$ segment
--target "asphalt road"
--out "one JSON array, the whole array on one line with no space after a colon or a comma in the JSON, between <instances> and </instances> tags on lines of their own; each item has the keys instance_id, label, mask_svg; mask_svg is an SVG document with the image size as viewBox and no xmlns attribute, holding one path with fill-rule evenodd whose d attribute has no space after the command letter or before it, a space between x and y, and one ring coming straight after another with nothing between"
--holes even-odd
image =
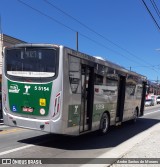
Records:
<instances>
[{"instance_id":1,"label":"asphalt road","mask_svg":"<svg viewBox=\"0 0 160 167\"><path fill-rule=\"evenodd\" d=\"M130 122L123 123L121 126L115 127L111 127L109 132L106 136L101 136L96 132L76 137L59 135L49 134L42 132L12 127L8 127L0 124L0 158L72 158L93 158L98 157L106 152L107 152L124 142L142 132L150 128L156 124L160 122L160 104L152 107L145 107L145 115L137 120L136 124L133 124ZM75 165L80 167L80 164ZM52 164L48 166L53 166ZM81 161L81 159L78 160ZM67 165L70 166L72 165Z\"/></svg>"}]
</instances>

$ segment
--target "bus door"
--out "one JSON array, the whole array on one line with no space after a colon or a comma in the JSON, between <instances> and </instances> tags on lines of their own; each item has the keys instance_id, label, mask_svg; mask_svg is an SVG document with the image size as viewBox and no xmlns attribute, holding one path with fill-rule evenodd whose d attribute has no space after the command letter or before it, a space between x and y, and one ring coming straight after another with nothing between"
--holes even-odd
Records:
<instances>
[{"instance_id":1,"label":"bus door","mask_svg":"<svg viewBox=\"0 0 160 167\"><path fill-rule=\"evenodd\" d=\"M124 107L125 99L125 91L126 81L126 77L124 76L120 76L119 81L118 93L117 106L116 121L117 124L122 122L123 120Z\"/></svg>"},{"instance_id":2,"label":"bus door","mask_svg":"<svg viewBox=\"0 0 160 167\"><path fill-rule=\"evenodd\" d=\"M142 94L141 103L140 112L140 116L143 116L144 112L144 106L146 93L146 84L148 83L144 82L142 84Z\"/></svg>"},{"instance_id":3,"label":"bus door","mask_svg":"<svg viewBox=\"0 0 160 167\"><path fill-rule=\"evenodd\" d=\"M93 107L94 89L94 68L86 65L82 64L81 70L82 88L81 95L82 93L81 106L80 123L80 133L83 132L90 130L91 130L92 124L92 119Z\"/></svg>"}]
</instances>

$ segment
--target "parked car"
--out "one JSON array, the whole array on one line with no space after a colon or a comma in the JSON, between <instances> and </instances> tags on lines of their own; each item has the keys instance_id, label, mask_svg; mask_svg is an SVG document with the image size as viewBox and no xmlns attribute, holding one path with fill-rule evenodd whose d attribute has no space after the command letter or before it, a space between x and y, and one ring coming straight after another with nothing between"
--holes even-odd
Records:
<instances>
[{"instance_id":1,"label":"parked car","mask_svg":"<svg viewBox=\"0 0 160 167\"><path fill-rule=\"evenodd\" d=\"M157 103L157 96L155 95L151 95L151 99L153 100L155 106Z\"/></svg>"},{"instance_id":2,"label":"parked car","mask_svg":"<svg viewBox=\"0 0 160 167\"><path fill-rule=\"evenodd\" d=\"M158 96L156 101L158 105L159 103L160 105L160 96Z\"/></svg>"},{"instance_id":3,"label":"parked car","mask_svg":"<svg viewBox=\"0 0 160 167\"><path fill-rule=\"evenodd\" d=\"M145 102L145 106L154 106L154 100L152 99L146 99Z\"/></svg>"}]
</instances>

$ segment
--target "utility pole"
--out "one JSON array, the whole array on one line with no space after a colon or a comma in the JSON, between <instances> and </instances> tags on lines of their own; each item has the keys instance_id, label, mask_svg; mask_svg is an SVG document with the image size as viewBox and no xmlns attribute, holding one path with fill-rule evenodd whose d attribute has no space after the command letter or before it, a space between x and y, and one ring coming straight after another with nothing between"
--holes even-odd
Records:
<instances>
[{"instance_id":1,"label":"utility pole","mask_svg":"<svg viewBox=\"0 0 160 167\"><path fill-rule=\"evenodd\" d=\"M157 77L157 82L156 91L156 95L158 95L158 75Z\"/></svg>"},{"instance_id":2,"label":"utility pole","mask_svg":"<svg viewBox=\"0 0 160 167\"><path fill-rule=\"evenodd\" d=\"M2 31L2 19L1 19L1 14L0 14L0 50L1 50L0 56L2 56L2 57L0 58L1 61L1 58L3 57L3 31ZM2 63L0 62L0 63ZM1 66L1 64L0 65Z\"/></svg>"},{"instance_id":3,"label":"utility pole","mask_svg":"<svg viewBox=\"0 0 160 167\"><path fill-rule=\"evenodd\" d=\"M0 15L0 33L2 36L2 25L1 14Z\"/></svg>"},{"instance_id":4,"label":"utility pole","mask_svg":"<svg viewBox=\"0 0 160 167\"><path fill-rule=\"evenodd\" d=\"M130 67L130 72L131 70L131 65Z\"/></svg>"},{"instance_id":5,"label":"utility pole","mask_svg":"<svg viewBox=\"0 0 160 167\"><path fill-rule=\"evenodd\" d=\"M76 32L76 49L78 52L78 41L79 43L78 38L78 32Z\"/></svg>"}]
</instances>

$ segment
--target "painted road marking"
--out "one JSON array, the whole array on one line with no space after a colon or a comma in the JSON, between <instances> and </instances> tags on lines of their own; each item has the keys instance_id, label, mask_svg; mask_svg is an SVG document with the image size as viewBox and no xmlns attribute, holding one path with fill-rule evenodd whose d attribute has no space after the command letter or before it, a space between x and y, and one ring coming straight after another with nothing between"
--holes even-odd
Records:
<instances>
[{"instance_id":1,"label":"painted road marking","mask_svg":"<svg viewBox=\"0 0 160 167\"><path fill-rule=\"evenodd\" d=\"M24 149L29 148L35 145L30 144L25 146L24 146L13 149L6 151L0 153L0 156L3 155L11 153L17 151Z\"/></svg>"},{"instance_id":2,"label":"painted road marking","mask_svg":"<svg viewBox=\"0 0 160 167\"><path fill-rule=\"evenodd\" d=\"M35 143L35 145L31 144L24 146L13 149L6 151L0 153L0 157L2 155L4 155L14 152L28 148L35 146L37 144L43 143L49 141L48 139L47 141L39 142L40 143ZM154 114L152 113L160 112L160 110L158 110L156 111L144 114L145 115ZM1 132L0 132L1 135L3 133ZM121 146L123 144L122 142ZM11 131L14 132L16 131ZM21 130L20 128L19 130ZM135 135L135 137L136 137L136 136ZM92 165L93 165L93 164L92 163Z\"/></svg>"},{"instance_id":3,"label":"painted road marking","mask_svg":"<svg viewBox=\"0 0 160 167\"><path fill-rule=\"evenodd\" d=\"M158 110L144 114L144 116L147 115L154 114L152 113L160 112L160 110Z\"/></svg>"},{"instance_id":4,"label":"painted road marking","mask_svg":"<svg viewBox=\"0 0 160 167\"><path fill-rule=\"evenodd\" d=\"M0 156L8 154L14 152L28 148L32 147L36 145L40 145L39 144L47 142L51 140L52 139L47 139L47 140L35 143L36 144L31 144L24 146L13 149L2 152L0 152Z\"/></svg>"},{"instance_id":5,"label":"painted road marking","mask_svg":"<svg viewBox=\"0 0 160 167\"><path fill-rule=\"evenodd\" d=\"M13 129L9 129L0 131L0 135L3 134L13 133L16 132L25 130L26 129L15 128Z\"/></svg>"}]
</instances>

